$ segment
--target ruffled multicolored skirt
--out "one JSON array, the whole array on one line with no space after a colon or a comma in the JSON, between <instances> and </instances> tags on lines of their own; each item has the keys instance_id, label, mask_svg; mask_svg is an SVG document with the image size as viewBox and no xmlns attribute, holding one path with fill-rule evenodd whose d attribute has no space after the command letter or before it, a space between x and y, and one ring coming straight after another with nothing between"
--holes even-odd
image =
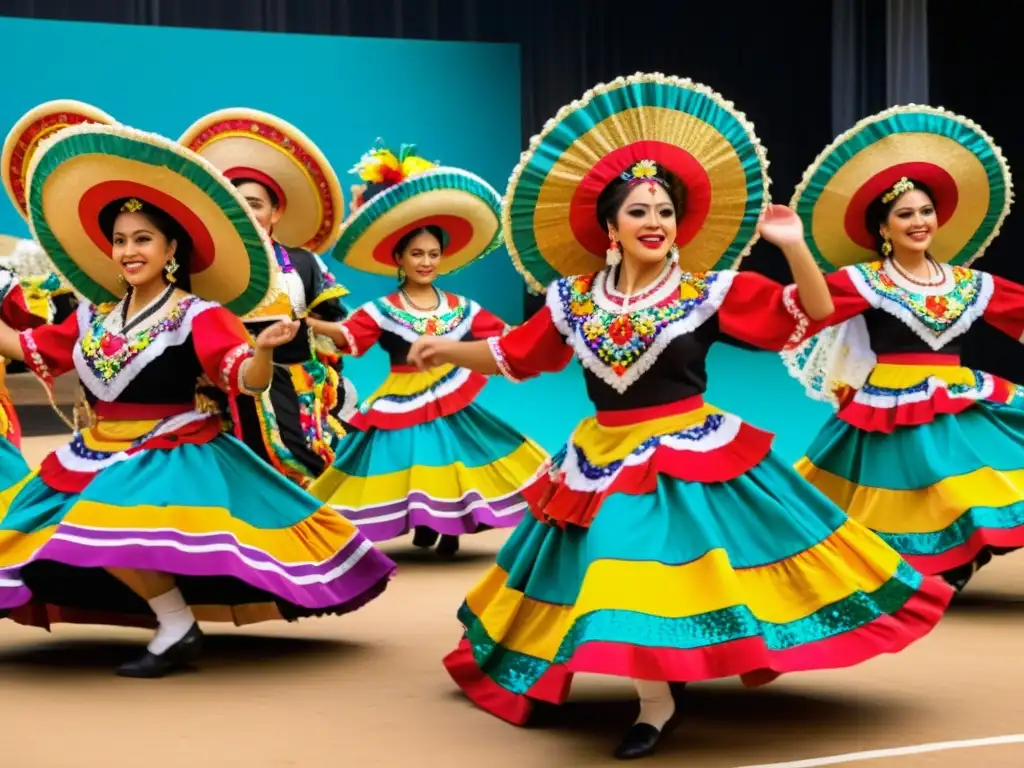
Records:
<instances>
[{"instance_id":1,"label":"ruffled multicolored skirt","mask_svg":"<svg viewBox=\"0 0 1024 768\"><path fill-rule=\"evenodd\" d=\"M341 441L333 464L308 491L358 526L371 541L380 542L402 536L414 528L427 528L443 535L471 534L482 529L515 527L526 513L528 497L547 484L548 456L538 445L473 401L487 379L473 372L448 366L425 372L397 365L384 383L350 421L354 429Z\"/></svg>"},{"instance_id":2,"label":"ruffled multicolored skirt","mask_svg":"<svg viewBox=\"0 0 1024 768\"><path fill-rule=\"evenodd\" d=\"M558 704L567 698L574 673L587 673L672 681L693 681L739 675L748 686L769 682L781 673L843 667L901 650L930 631L939 621L954 591L940 580L923 577L873 533L847 517L770 451L771 436L711 407L689 401L655 413L615 413L584 420L572 436L556 473L554 489L500 549L495 567L470 591L458 614L466 634L444 663L453 679L478 706L514 724L525 723L535 700Z\"/></svg>"},{"instance_id":3,"label":"ruffled multicolored skirt","mask_svg":"<svg viewBox=\"0 0 1024 768\"><path fill-rule=\"evenodd\" d=\"M824 426L796 470L852 517L874 531L917 569L928 574L940 574L961 588L975 570L993 557L1024 546L1024 398L1015 384L982 372L960 367L957 359L939 355L885 357L866 382Z\"/></svg>"},{"instance_id":4,"label":"ruffled multicolored skirt","mask_svg":"<svg viewBox=\"0 0 1024 768\"><path fill-rule=\"evenodd\" d=\"M72 441L48 456L40 468L0 496L0 612L21 623L45 628L59 622L151 627L154 620L147 604L108 574L106 568L153 570L172 574L199 621L222 621L242 625L261 621L343 613L357 609L383 592L396 567L347 521L274 472L238 440L220 433L219 420L194 411L160 420L105 421L74 435Z\"/></svg>"}]
</instances>

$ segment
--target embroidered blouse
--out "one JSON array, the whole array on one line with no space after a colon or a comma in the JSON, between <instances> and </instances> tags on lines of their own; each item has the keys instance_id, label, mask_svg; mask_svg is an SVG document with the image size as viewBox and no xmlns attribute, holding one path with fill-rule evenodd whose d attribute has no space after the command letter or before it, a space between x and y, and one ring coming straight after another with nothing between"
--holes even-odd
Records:
<instances>
[{"instance_id":1,"label":"embroidered blouse","mask_svg":"<svg viewBox=\"0 0 1024 768\"><path fill-rule=\"evenodd\" d=\"M834 332L838 337L821 345L821 336L808 344L806 352L796 352L786 363L805 384L812 397L834 400L840 419L865 431L891 432L898 427L928 423L939 414L957 414L981 400L1008 403L1018 395L1017 385L989 373L962 368L960 359L964 337L974 324L983 320L1016 340L1024 340L1024 286L971 268L942 265L943 282L929 287L912 284L886 260L848 266L825 277L835 306L834 313L820 322L802 322L799 342L807 341L827 328L848 322L852 324ZM891 369L892 364L914 367L902 372Z\"/></svg>"},{"instance_id":2,"label":"embroidered blouse","mask_svg":"<svg viewBox=\"0 0 1024 768\"><path fill-rule=\"evenodd\" d=\"M806 321L798 341L802 341L829 327L863 314L873 349L876 354L916 353L923 352L957 355L961 352L963 335L979 320L983 320L1014 338L1024 341L1024 286L979 270L941 265L945 278L941 284L927 288L909 283L886 262L876 261L846 267L825 277L835 305L835 313L819 322Z\"/></svg>"},{"instance_id":3,"label":"embroidered blouse","mask_svg":"<svg viewBox=\"0 0 1024 768\"><path fill-rule=\"evenodd\" d=\"M486 377L471 370L446 366L422 374L407 364L409 347L422 335L442 336L456 340L480 340L504 334L509 328L501 319L483 309L475 302L454 294L440 292L439 311L414 311L404 307L399 294L393 294L364 304L338 326L345 341L343 352L359 357L378 344L389 356L392 374L362 405L350 422L355 429L400 429L455 413L470 405L486 384Z\"/></svg>"},{"instance_id":4,"label":"embroidered blouse","mask_svg":"<svg viewBox=\"0 0 1024 768\"><path fill-rule=\"evenodd\" d=\"M706 358L712 344L724 334L767 350L779 351L798 340L799 325L806 317L791 293L781 285L757 273L726 271L688 274L671 264L657 282L638 296L627 298L615 289L616 268L607 268L595 274L559 279L548 288L545 305L531 319L503 337L487 340L503 375L515 381L563 369L575 355L583 366L588 395L598 411L629 410L662 406L704 393L707 386Z\"/></svg>"},{"instance_id":5,"label":"embroidered blouse","mask_svg":"<svg viewBox=\"0 0 1024 768\"><path fill-rule=\"evenodd\" d=\"M338 326L347 343L346 353L358 357L378 343L389 356L392 366L407 367L407 357L410 346L419 337L425 335L442 336L457 340L479 340L499 335L507 331L508 327L503 321L479 306L476 302L451 293L440 292L441 300L440 310L423 312L406 309L397 293L371 301L358 308L350 317Z\"/></svg>"},{"instance_id":6,"label":"embroidered blouse","mask_svg":"<svg viewBox=\"0 0 1024 768\"><path fill-rule=\"evenodd\" d=\"M98 306L82 301L74 313L59 324L40 327L22 332L20 338L26 364L37 377L49 386L57 376L75 370L91 405L107 403L139 406L137 418L147 418L147 412L159 419L172 405L186 411L193 407L197 382L204 375L231 395L247 392L241 377L243 363L253 352L241 320L219 305L189 294L175 302L173 298L164 308L125 333L121 326L123 302Z\"/></svg>"}]
</instances>

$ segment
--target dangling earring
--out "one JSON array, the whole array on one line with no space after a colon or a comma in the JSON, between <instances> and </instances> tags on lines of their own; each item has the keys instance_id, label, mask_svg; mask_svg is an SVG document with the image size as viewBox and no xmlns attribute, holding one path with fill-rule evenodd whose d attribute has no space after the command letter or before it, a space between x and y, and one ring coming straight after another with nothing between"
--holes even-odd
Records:
<instances>
[{"instance_id":1,"label":"dangling earring","mask_svg":"<svg viewBox=\"0 0 1024 768\"><path fill-rule=\"evenodd\" d=\"M614 234L609 233L610 242L609 247L606 252L606 263L609 267L613 267L617 265L621 262L622 256L621 252Z\"/></svg>"},{"instance_id":2,"label":"dangling earring","mask_svg":"<svg viewBox=\"0 0 1024 768\"><path fill-rule=\"evenodd\" d=\"M884 257L888 257L892 251L892 247L890 239L886 236L880 250Z\"/></svg>"},{"instance_id":3,"label":"dangling earring","mask_svg":"<svg viewBox=\"0 0 1024 768\"><path fill-rule=\"evenodd\" d=\"M126 280L123 274L118 274L117 280L120 285L124 285L126 282Z\"/></svg>"},{"instance_id":4,"label":"dangling earring","mask_svg":"<svg viewBox=\"0 0 1024 768\"><path fill-rule=\"evenodd\" d=\"M167 264L165 268L166 279L171 283L175 283L177 279L173 276L179 270L179 265L173 257L172 257Z\"/></svg>"},{"instance_id":5,"label":"dangling earring","mask_svg":"<svg viewBox=\"0 0 1024 768\"><path fill-rule=\"evenodd\" d=\"M405 280L406 274L402 267L398 267L397 274L398 283L401 285Z\"/></svg>"},{"instance_id":6,"label":"dangling earring","mask_svg":"<svg viewBox=\"0 0 1024 768\"><path fill-rule=\"evenodd\" d=\"M670 257L670 261L674 264L678 264L680 256L678 246L675 244L673 244L670 249L669 253Z\"/></svg>"}]
</instances>

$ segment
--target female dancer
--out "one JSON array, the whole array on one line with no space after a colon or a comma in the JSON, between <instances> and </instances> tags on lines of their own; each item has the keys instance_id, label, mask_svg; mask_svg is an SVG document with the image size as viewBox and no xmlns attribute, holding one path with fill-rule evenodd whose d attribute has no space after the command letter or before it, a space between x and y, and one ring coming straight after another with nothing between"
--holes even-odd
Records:
<instances>
[{"instance_id":1,"label":"female dancer","mask_svg":"<svg viewBox=\"0 0 1024 768\"><path fill-rule=\"evenodd\" d=\"M668 681L686 682L739 674L748 685L765 683L785 672L843 667L907 647L937 624L953 592L944 582L923 578L869 530L848 518L771 452L772 436L704 402L706 353L721 332L763 348L780 350L797 331L799 316L824 317L833 309L823 279L802 242L800 221L782 205L769 209L758 231L784 251L802 293L799 306L779 284L755 273L731 271L755 237L767 190L765 161L751 124L717 94L686 79L639 74L598 87L559 113L533 141L513 175L506 198L504 229L514 257L532 287L555 275L542 310L506 336L472 344L424 337L410 349L410 361L421 367L456 365L517 380L564 368L574 355L580 360L596 415L579 423L557 461L550 488L497 555L497 565L471 590L459 613L466 634L444 663L454 680L478 706L517 725L526 722L534 700L562 703L577 672L633 677L640 699L640 715L615 752L620 759L650 755L676 711ZM607 248L608 266L593 273L557 278L558 274L593 264Z\"/></svg>"},{"instance_id":2,"label":"female dancer","mask_svg":"<svg viewBox=\"0 0 1024 768\"><path fill-rule=\"evenodd\" d=\"M805 383L811 396L831 402L836 409L797 466L798 471L860 523L876 532L921 572L941 575L959 590L993 555L1024 547L1024 408L1016 384L961 364L964 334L982 319L1016 339L1024 337L1024 287L969 267L996 235L1012 203L1010 172L997 146L975 123L940 109L910 105L891 109L866 119L834 141L808 170L791 204L805 223L805 239L823 268L834 270L827 280L836 308L835 315L803 328L804 343L784 355L792 373Z\"/></svg>"},{"instance_id":3,"label":"female dancer","mask_svg":"<svg viewBox=\"0 0 1024 768\"><path fill-rule=\"evenodd\" d=\"M238 441L221 433L219 417L196 398L197 381L205 375L231 395L264 391L271 379L273 349L293 339L298 323L283 321L260 332L253 349L238 318L263 302L272 284L273 259L270 245L236 189L210 165L175 142L122 126L83 125L64 129L39 148L29 170L30 226L57 269L86 298L65 322L20 333L0 323L0 355L24 361L45 385L74 368L85 388L96 421L45 458L39 471L25 478L0 515L0 609L17 622L45 628L60 621L158 628L144 656L117 669L125 677L159 677L196 658L200 644L199 620L247 623L351 611L383 592L395 566L347 521L266 467Z\"/></svg>"},{"instance_id":4,"label":"female dancer","mask_svg":"<svg viewBox=\"0 0 1024 768\"><path fill-rule=\"evenodd\" d=\"M459 548L459 536L487 528L512 527L522 518L531 486L547 472L547 456L540 447L474 402L487 379L468 370L447 366L423 374L409 367L405 359L410 344L422 335L479 339L503 334L507 325L473 301L436 288L435 278L465 266L500 244L500 195L480 178L455 168L435 168L406 145L398 156L382 148L369 153L357 168L369 183L366 201L346 223L335 252L338 259L359 270L398 275L398 291L362 306L341 324L311 320L314 330L332 338L344 353L360 356L378 343L391 359L391 374L350 421L357 432L346 437L331 468L311 487L310 492L356 523L367 537L376 542L396 538L415 528L414 545L427 548L437 542L437 555L451 558Z\"/></svg>"},{"instance_id":5,"label":"female dancer","mask_svg":"<svg viewBox=\"0 0 1024 768\"><path fill-rule=\"evenodd\" d=\"M339 386L339 356L319 346L305 319L309 314L328 322L339 322L347 314L339 299L348 292L333 280L313 251L328 249L336 241L343 218L343 197L337 176L317 146L298 129L278 117L250 109L232 108L211 113L192 124L178 141L211 162L237 187L273 244L279 270L278 300L243 318L251 333L257 334L279 319L300 320L299 334L274 352L275 369L270 389L255 398L242 396L233 403L234 434L269 464L304 488L332 464L338 439L345 431L332 414L347 389Z\"/></svg>"}]
</instances>

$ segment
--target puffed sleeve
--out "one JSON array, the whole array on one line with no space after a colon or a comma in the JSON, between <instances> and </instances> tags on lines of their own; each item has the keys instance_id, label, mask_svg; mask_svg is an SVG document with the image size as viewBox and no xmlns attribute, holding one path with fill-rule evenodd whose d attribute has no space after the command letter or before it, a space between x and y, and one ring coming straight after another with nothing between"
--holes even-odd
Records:
<instances>
[{"instance_id":1,"label":"puffed sleeve","mask_svg":"<svg viewBox=\"0 0 1024 768\"><path fill-rule=\"evenodd\" d=\"M80 325L80 316L89 313L92 307L84 302L62 322L55 325L43 325L22 331L19 335L20 344L26 365L35 376L45 383L50 384L56 378L74 369L73 351L79 339Z\"/></svg>"},{"instance_id":2,"label":"puffed sleeve","mask_svg":"<svg viewBox=\"0 0 1024 768\"><path fill-rule=\"evenodd\" d=\"M763 275L753 272L741 272L735 275L727 294L718 311L719 326L721 331L741 341L766 350L777 351L794 348L810 337L830 326L839 324L863 312L870 306L857 290L844 269L825 276L835 308L832 314L823 319L816 321L809 318L799 300L799 291L795 283L783 285Z\"/></svg>"},{"instance_id":3,"label":"puffed sleeve","mask_svg":"<svg viewBox=\"0 0 1024 768\"><path fill-rule=\"evenodd\" d=\"M486 310L481 308L477 312L474 316L471 328L471 335L473 339L480 340L502 335L510 330L509 326L505 322L495 315Z\"/></svg>"},{"instance_id":4,"label":"puffed sleeve","mask_svg":"<svg viewBox=\"0 0 1024 768\"><path fill-rule=\"evenodd\" d=\"M193 344L201 366L207 377L230 396L259 394L245 387L242 375L243 363L254 354L254 345L241 320L222 306L213 306L197 315L193 320L192 333Z\"/></svg>"},{"instance_id":5,"label":"puffed sleeve","mask_svg":"<svg viewBox=\"0 0 1024 768\"><path fill-rule=\"evenodd\" d=\"M993 282L993 291L992 296L986 307L983 317L986 322L1014 339L1024 342L1024 286L1012 281L992 275L990 275Z\"/></svg>"},{"instance_id":6,"label":"puffed sleeve","mask_svg":"<svg viewBox=\"0 0 1024 768\"><path fill-rule=\"evenodd\" d=\"M544 306L528 320L502 336L490 336L487 341L500 373L510 381L517 382L545 373L559 371L565 368L573 357L572 350L556 326L549 308Z\"/></svg>"},{"instance_id":7,"label":"puffed sleeve","mask_svg":"<svg viewBox=\"0 0 1024 768\"><path fill-rule=\"evenodd\" d=\"M361 307L354 312L345 320L337 323L337 327L345 340L345 345L339 348L342 353L358 357L363 355L376 344L381 334L381 328L371 313L369 304Z\"/></svg>"}]
</instances>

